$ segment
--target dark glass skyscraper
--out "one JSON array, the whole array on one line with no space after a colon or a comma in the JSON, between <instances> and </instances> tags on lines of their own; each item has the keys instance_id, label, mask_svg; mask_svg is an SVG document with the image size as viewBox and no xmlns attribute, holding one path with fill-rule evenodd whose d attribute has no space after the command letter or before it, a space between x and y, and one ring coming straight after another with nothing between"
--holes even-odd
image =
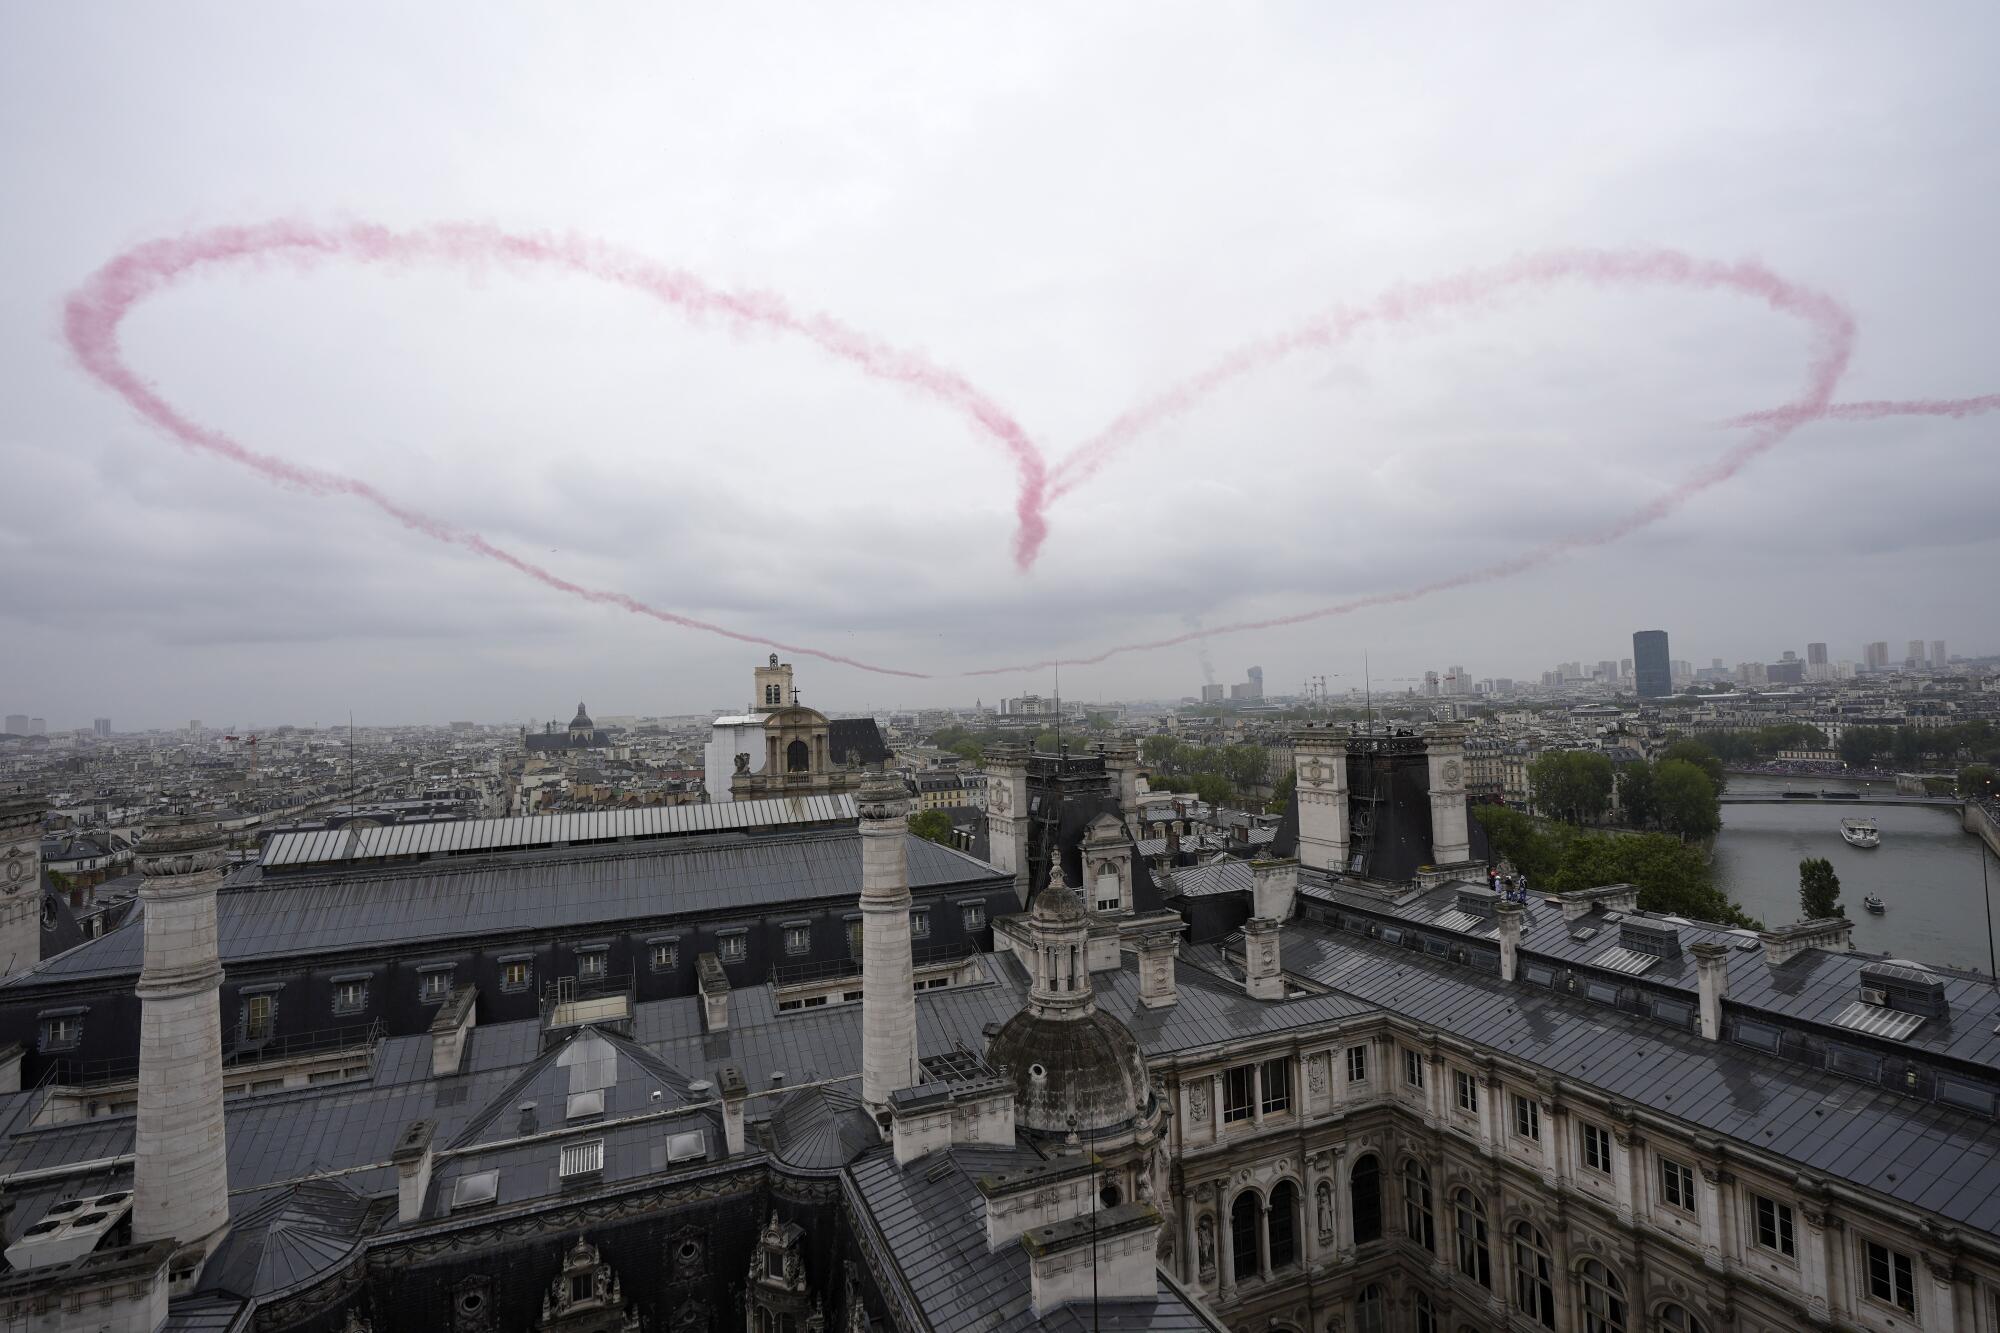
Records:
<instances>
[{"instance_id":1,"label":"dark glass skyscraper","mask_svg":"<svg viewBox=\"0 0 2000 1333\"><path fill-rule=\"evenodd\" d=\"M1638 696L1644 698L1658 698L1672 694L1672 683L1667 632L1659 630L1637 631L1633 637L1634 671Z\"/></svg>"}]
</instances>

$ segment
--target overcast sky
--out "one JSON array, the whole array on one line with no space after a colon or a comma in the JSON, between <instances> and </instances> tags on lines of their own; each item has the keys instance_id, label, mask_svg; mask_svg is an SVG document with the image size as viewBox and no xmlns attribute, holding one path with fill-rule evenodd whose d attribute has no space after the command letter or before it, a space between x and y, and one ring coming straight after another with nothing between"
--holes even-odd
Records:
<instances>
[{"instance_id":1,"label":"overcast sky","mask_svg":"<svg viewBox=\"0 0 2000 1333\"><path fill-rule=\"evenodd\" d=\"M588 235L728 287L774 292L963 374L1058 460L1126 409L1243 344L1406 284L1557 247L1665 247L1764 264L1842 300L1859 329L1841 400L2000 392L2000 101L1991 78L2000 8L1969 5L1180 6L56 6L0 7L0 172L7 300L0 302L0 707L69 728L107 714L118 724L565 719L580 697L601 715L742 706L763 650L575 601L346 499L315 498L178 446L82 372L62 341L63 299L113 254L148 238L271 218L412 228L451 220ZM1047 513L1051 536L1030 573L1011 560L1017 473L960 412L863 376L798 339L686 319L626 291L546 270L385 267L253 265L194 276L138 307L124 328L125 356L171 403L250 446L350 475L576 580L747 632L939 676L910 682L795 657L805 701L835 711L1047 691L1049 672L965 679L962 670L1069 655L1421 585L1605 523L1672 488L1743 437L1719 421L1798 397L1812 345L1804 327L1744 297L1562 285L1288 357L1141 439ZM1509 579L1279 630L1212 634L1204 646L1221 681L1258 662L1275 692L1313 673L1356 684L1367 651L1379 684L1460 663L1476 676L1532 676L1561 660L1628 657L1634 628L1667 628L1675 657L1773 660L1814 640L1856 659L1865 640L1947 639L1955 653L2000 651L2000 418L1818 423L1644 532ZM1179 696L1203 682L1198 644L1064 670L1070 697Z\"/></svg>"}]
</instances>

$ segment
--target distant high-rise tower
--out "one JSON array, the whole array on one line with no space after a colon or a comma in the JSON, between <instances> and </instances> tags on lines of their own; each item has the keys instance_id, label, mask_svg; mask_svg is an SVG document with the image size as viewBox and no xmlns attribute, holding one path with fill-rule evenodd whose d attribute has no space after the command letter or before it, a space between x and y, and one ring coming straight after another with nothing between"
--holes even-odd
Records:
<instances>
[{"instance_id":1,"label":"distant high-rise tower","mask_svg":"<svg viewBox=\"0 0 2000 1333\"><path fill-rule=\"evenodd\" d=\"M111 723L109 718L100 717L93 720L93 733L100 738L108 738L111 734Z\"/></svg>"},{"instance_id":2,"label":"distant high-rise tower","mask_svg":"<svg viewBox=\"0 0 2000 1333\"><path fill-rule=\"evenodd\" d=\"M1807 644L1807 665L1812 666L1823 666L1828 664L1828 658L1827 645L1823 642Z\"/></svg>"},{"instance_id":3,"label":"distant high-rise tower","mask_svg":"<svg viewBox=\"0 0 2000 1333\"><path fill-rule=\"evenodd\" d=\"M1864 667L1870 671L1882 671L1888 668L1888 645L1886 641L1874 641L1864 646Z\"/></svg>"},{"instance_id":4,"label":"distant high-rise tower","mask_svg":"<svg viewBox=\"0 0 2000 1333\"><path fill-rule=\"evenodd\" d=\"M1905 665L1919 667L1926 665L1927 660L1924 640L1914 639L1907 642Z\"/></svg>"},{"instance_id":5,"label":"distant high-rise tower","mask_svg":"<svg viewBox=\"0 0 2000 1333\"><path fill-rule=\"evenodd\" d=\"M1930 665L1935 670L1942 670L1948 662L1947 645L1943 639L1930 641Z\"/></svg>"},{"instance_id":6,"label":"distant high-rise tower","mask_svg":"<svg viewBox=\"0 0 2000 1333\"><path fill-rule=\"evenodd\" d=\"M1668 634L1661 630L1638 631L1633 635L1635 685L1638 695L1643 698L1655 698L1664 697L1672 693L1672 684Z\"/></svg>"},{"instance_id":7,"label":"distant high-rise tower","mask_svg":"<svg viewBox=\"0 0 2000 1333\"><path fill-rule=\"evenodd\" d=\"M1261 666L1250 666L1247 671L1247 682L1250 687L1249 694L1252 699L1261 700L1264 696L1264 674Z\"/></svg>"}]
</instances>

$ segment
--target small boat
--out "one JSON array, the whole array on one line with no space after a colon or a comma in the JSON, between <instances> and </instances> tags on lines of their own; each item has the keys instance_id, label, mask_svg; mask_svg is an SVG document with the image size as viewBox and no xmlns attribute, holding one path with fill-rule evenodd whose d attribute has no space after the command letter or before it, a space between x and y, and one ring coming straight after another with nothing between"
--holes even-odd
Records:
<instances>
[{"instance_id":1,"label":"small boat","mask_svg":"<svg viewBox=\"0 0 2000 1333\"><path fill-rule=\"evenodd\" d=\"M1859 848L1873 848L1879 845L1881 836L1878 828L1872 820L1865 818L1851 817L1842 819L1840 823L1840 835L1849 845Z\"/></svg>"},{"instance_id":2,"label":"small boat","mask_svg":"<svg viewBox=\"0 0 2000 1333\"><path fill-rule=\"evenodd\" d=\"M1871 914L1880 915L1886 913L1886 906L1883 900L1879 896L1869 895L1863 898L1864 908Z\"/></svg>"}]
</instances>

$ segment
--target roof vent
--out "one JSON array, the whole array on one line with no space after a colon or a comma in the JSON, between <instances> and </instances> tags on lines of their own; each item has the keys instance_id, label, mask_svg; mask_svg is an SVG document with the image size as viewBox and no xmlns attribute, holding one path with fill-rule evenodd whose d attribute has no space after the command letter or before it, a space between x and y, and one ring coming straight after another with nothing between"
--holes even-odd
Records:
<instances>
[{"instance_id":1,"label":"roof vent","mask_svg":"<svg viewBox=\"0 0 2000 1333\"><path fill-rule=\"evenodd\" d=\"M594 1139L564 1145L561 1151L558 1176L565 1181L575 1178L602 1173L605 1142L601 1139Z\"/></svg>"},{"instance_id":2,"label":"roof vent","mask_svg":"<svg viewBox=\"0 0 2000 1333\"><path fill-rule=\"evenodd\" d=\"M1682 954L1681 943L1677 927L1657 921L1642 920L1628 917L1621 922L1619 930L1621 946L1630 951L1652 955L1657 958L1677 958Z\"/></svg>"},{"instance_id":3,"label":"roof vent","mask_svg":"<svg viewBox=\"0 0 2000 1333\"><path fill-rule=\"evenodd\" d=\"M675 1134L669 1138L667 1146L667 1158L670 1163L701 1159L707 1155L704 1132L698 1130Z\"/></svg>"},{"instance_id":4,"label":"roof vent","mask_svg":"<svg viewBox=\"0 0 2000 1333\"><path fill-rule=\"evenodd\" d=\"M1861 986L1866 990L1880 991L1883 1007L1928 1018L1948 1017L1949 1010L1944 977L1921 966L1893 961L1866 964L1860 971Z\"/></svg>"},{"instance_id":5,"label":"roof vent","mask_svg":"<svg viewBox=\"0 0 2000 1333\"><path fill-rule=\"evenodd\" d=\"M5 1260L17 1270L67 1263L91 1253L131 1209L131 1193L123 1192L66 1200L50 1207L41 1220L24 1230L19 1239L5 1248Z\"/></svg>"}]
</instances>

